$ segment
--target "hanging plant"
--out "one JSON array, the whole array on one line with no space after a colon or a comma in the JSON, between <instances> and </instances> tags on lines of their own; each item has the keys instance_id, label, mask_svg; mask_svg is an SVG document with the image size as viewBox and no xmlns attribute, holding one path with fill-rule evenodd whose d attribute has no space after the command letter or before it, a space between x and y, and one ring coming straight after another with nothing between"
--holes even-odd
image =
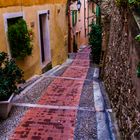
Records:
<instances>
[{"instance_id":1,"label":"hanging plant","mask_svg":"<svg viewBox=\"0 0 140 140\"><path fill-rule=\"evenodd\" d=\"M8 30L8 38L10 46L10 50L11 52L12 58L15 58L19 60L23 59L27 56L31 55L32 51L32 44L33 36L32 36L33 34L31 30L28 30L27 25L24 19L19 19L15 24L9 25Z\"/></svg>"}]
</instances>

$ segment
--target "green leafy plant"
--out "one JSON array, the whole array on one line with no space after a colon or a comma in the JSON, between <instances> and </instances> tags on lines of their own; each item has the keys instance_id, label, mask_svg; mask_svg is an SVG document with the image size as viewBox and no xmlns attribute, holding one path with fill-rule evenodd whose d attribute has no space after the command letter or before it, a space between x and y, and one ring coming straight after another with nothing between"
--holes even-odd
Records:
<instances>
[{"instance_id":1,"label":"green leafy plant","mask_svg":"<svg viewBox=\"0 0 140 140\"><path fill-rule=\"evenodd\" d=\"M11 52L12 58L15 58L20 60L25 58L26 56L31 55L32 51L32 43L31 43L33 39L32 37L31 30L29 30L27 29L27 25L25 21L26 20L20 19L15 24L9 25L8 30L8 38L10 46L10 50Z\"/></svg>"},{"instance_id":2,"label":"green leafy plant","mask_svg":"<svg viewBox=\"0 0 140 140\"><path fill-rule=\"evenodd\" d=\"M23 71L18 67L13 59L9 59L7 54L3 52L0 52L0 101L6 100L10 97L13 92L15 93L19 93L20 89L20 88L17 87L17 84L22 83L24 82L23 75Z\"/></svg>"},{"instance_id":3,"label":"green leafy plant","mask_svg":"<svg viewBox=\"0 0 140 140\"><path fill-rule=\"evenodd\" d=\"M101 26L94 23L93 23L90 25L91 29L91 30L89 34L89 43L91 46L91 52L92 58L94 63L99 64L100 62L101 47L102 39L102 31Z\"/></svg>"},{"instance_id":4,"label":"green leafy plant","mask_svg":"<svg viewBox=\"0 0 140 140\"><path fill-rule=\"evenodd\" d=\"M137 66L137 77L140 77L140 61Z\"/></svg>"},{"instance_id":5,"label":"green leafy plant","mask_svg":"<svg viewBox=\"0 0 140 140\"><path fill-rule=\"evenodd\" d=\"M138 34L135 38L136 40L140 42L140 34Z\"/></svg>"}]
</instances>

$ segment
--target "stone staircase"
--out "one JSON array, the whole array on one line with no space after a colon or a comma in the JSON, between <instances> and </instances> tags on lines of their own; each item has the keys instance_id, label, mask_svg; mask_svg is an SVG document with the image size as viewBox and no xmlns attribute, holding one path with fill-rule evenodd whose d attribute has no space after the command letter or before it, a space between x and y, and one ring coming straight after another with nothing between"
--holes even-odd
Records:
<instances>
[{"instance_id":1,"label":"stone staircase","mask_svg":"<svg viewBox=\"0 0 140 140\"><path fill-rule=\"evenodd\" d=\"M75 121L75 127L73 139L77 140L81 139L88 140L88 139L93 140L97 139L100 140L114 140L118 139L118 134L116 130L117 126L115 121L112 120L113 116L112 110L110 106L106 91L102 81L99 78L99 70L97 67L93 67L89 66L88 69L87 75L85 79L80 78L68 77L63 74L70 66L73 69L80 69L85 68L82 66L88 66L85 59L81 59L82 57L86 58L81 49L78 54L73 53L69 55L69 59L63 64L55 67L47 72L28 81L21 94L16 96L13 101L13 108L7 120L0 120L0 139L4 140L8 139L15 129L15 128L19 123L25 114L28 109L33 108L44 108L49 109L68 110L68 111L73 110L77 110L77 116ZM56 105L58 106L50 105L41 105L37 103L41 96L44 95L44 92L55 79L60 79L79 81L79 82L84 80L83 88L80 96L79 105L77 106L62 106ZM86 63L80 63L84 61ZM73 65L73 61L75 64L77 65ZM77 56L78 62L76 59ZM13 136L11 139L13 140Z\"/></svg>"}]
</instances>

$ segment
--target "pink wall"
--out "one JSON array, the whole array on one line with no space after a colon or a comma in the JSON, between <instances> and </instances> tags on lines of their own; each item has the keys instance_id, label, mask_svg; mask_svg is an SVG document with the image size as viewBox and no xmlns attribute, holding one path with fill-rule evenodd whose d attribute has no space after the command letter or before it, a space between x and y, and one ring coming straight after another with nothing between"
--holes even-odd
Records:
<instances>
[{"instance_id":1,"label":"pink wall","mask_svg":"<svg viewBox=\"0 0 140 140\"><path fill-rule=\"evenodd\" d=\"M77 23L73 28L72 23L72 11L71 14L71 42L73 47L73 35L77 35L76 40L77 40L78 48L82 45L84 45L88 43L88 24L89 24L93 21L91 20L95 20L95 15L92 11L92 8L96 6L91 4L93 3L88 3L88 0L80 0L81 2L81 9L79 13L78 11L77 18ZM73 10L77 10L77 1L73 3L72 3L70 7L71 11ZM88 18L89 17L91 18ZM89 30L90 32L90 29Z\"/></svg>"}]
</instances>

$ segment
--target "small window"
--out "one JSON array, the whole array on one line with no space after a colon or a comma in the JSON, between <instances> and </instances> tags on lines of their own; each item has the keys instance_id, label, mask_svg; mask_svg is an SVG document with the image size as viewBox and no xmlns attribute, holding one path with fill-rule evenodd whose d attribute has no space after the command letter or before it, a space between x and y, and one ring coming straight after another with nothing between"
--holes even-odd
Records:
<instances>
[{"instance_id":1,"label":"small window","mask_svg":"<svg viewBox=\"0 0 140 140\"><path fill-rule=\"evenodd\" d=\"M5 32L5 36L7 40L7 42L8 42L7 34L8 30L8 28L9 26L14 24L18 22L19 19L23 18L23 14L24 16L23 12L16 12L12 13L7 13L3 14L4 20ZM10 59L11 57L11 53L9 43L8 43L7 44L8 52Z\"/></svg>"}]
</instances>

